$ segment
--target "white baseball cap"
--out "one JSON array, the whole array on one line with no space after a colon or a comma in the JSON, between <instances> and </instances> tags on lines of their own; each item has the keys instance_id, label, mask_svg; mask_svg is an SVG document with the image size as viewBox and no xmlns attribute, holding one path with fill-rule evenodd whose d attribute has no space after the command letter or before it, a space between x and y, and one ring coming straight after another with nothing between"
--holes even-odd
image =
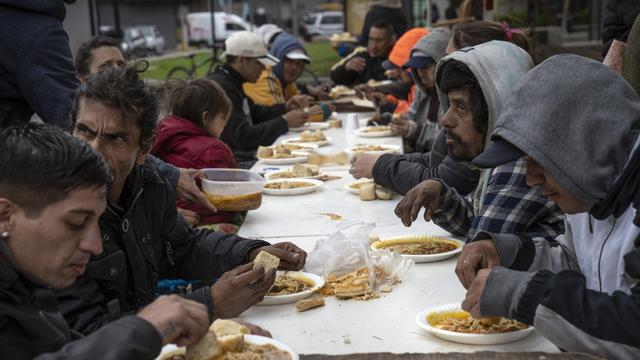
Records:
<instances>
[{"instance_id":1,"label":"white baseball cap","mask_svg":"<svg viewBox=\"0 0 640 360\"><path fill-rule=\"evenodd\" d=\"M259 36L253 32L245 31L240 31L229 36L225 42L225 51L223 55L240 56L250 58L255 58L266 66L274 66L278 64L280 60L268 53Z\"/></svg>"},{"instance_id":2,"label":"white baseball cap","mask_svg":"<svg viewBox=\"0 0 640 360\"><path fill-rule=\"evenodd\" d=\"M302 60L308 63L311 63L310 58L306 55L302 49L294 49L286 54L285 57L292 60Z\"/></svg>"}]
</instances>

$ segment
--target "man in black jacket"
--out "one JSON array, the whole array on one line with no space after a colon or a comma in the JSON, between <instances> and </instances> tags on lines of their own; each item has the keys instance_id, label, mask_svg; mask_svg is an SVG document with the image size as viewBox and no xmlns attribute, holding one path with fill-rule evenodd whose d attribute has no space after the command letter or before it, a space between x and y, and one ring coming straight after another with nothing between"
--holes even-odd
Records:
<instances>
[{"instance_id":1,"label":"man in black jacket","mask_svg":"<svg viewBox=\"0 0 640 360\"><path fill-rule=\"evenodd\" d=\"M99 154L82 142L50 125L25 123L0 130L0 185L0 348L3 359L92 359L154 359L166 343L193 344L206 332L209 324L206 308L201 304L174 295L161 297L135 315L126 316L104 327L91 336L85 337L70 329L59 310L53 290L71 286L84 271L91 256L102 253L98 220L106 205L107 186L111 178L106 164Z\"/></svg>"},{"instance_id":2,"label":"man in black jacket","mask_svg":"<svg viewBox=\"0 0 640 360\"><path fill-rule=\"evenodd\" d=\"M105 323L135 311L153 300L158 280L165 278L203 281L205 285L185 296L206 305L210 319L235 316L261 300L274 281L274 271L265 274L262 268L253 269L249 262L263 249L281 258L280 267L287 269L300 269L304 265L306 253L291 243L269 244L263 241L244 239L237 236L205 230L194 230L177 214L173 189L152 166L144 165L144 159L152 144L157 115L157 104L155 98L138 77L136 67L112 68L89 77L78 90L72 118L74 124L73 135L85 141L101 153L106 160L115 179L108 195L107 211L99 220L104 251L101 255L93 258L87 269L88 276L81 278L73 288L61 292L59 300L65 316L75 330L90 333ZM208 286L218 277L214 285Z\"/></svg>"},{"instance_id":3,"label":"man in black jacket","mask_svg":"<svg viewBox=\"0 0 640 360\"><path fill-rule=\"evenodd\" d=\"M233 151L239 168L250 168L256 161L256 151L259 146L269 146L280 136L286 133L288 129L302 126L308 121L309 113L303 109L309 105L305 96L294 96L285 104L280 104L272 106L261 106L256 104L245 94L242 85L245 82L255 83L266 66L274 66L280 61L269 54L258 35L247 31L241 31L230 36L225 42L225 49L226 63L216 69L211 78L220 84L233 104L233 110L226 126L220 137Z\"/></svg>"},{"instance_id":4,"label":"man in black jacket","mask_svg":"<svg viewBox=\"0 0 640 360\"><path fill-rule=\"evenodd\" d=\"M333 82L338 85L353 86L365 83L370 80L381 80L386 79L385 70L382 64L387 58L395 43L396 39L393 28L387 21L381 20L373 24L369 32L369 37L367 47L358 47L354 51L332 67L330 76Z\"/></svg>"}]
</instances>

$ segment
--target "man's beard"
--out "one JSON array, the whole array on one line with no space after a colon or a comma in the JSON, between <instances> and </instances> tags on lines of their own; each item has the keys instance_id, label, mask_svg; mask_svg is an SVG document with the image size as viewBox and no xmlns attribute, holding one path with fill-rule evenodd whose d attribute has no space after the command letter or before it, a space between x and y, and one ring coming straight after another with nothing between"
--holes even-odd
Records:
<instances>
[{"instance_id":1,"label":"man's beard","mask_svg":"<svg viewBox=\"0 0 640 360\"><path fill-rule=\"evenodd\" d=\"M447 138L452 140L456 143L452 144L447 144L448 151L448 155L454 160L459 161L470 161L473 157L469 157L469 146L465 143L462 140L458 135L446 129L445 128L445 133Z\"/></svg>"}]
</instances>

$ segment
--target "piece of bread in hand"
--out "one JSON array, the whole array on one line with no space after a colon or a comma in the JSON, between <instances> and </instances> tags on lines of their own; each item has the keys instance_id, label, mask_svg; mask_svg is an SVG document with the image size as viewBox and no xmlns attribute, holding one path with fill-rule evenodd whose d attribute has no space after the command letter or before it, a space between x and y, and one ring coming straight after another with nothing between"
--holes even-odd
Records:
<instances>
[{"instance_id":1,"label":"piece of bread in hand","mask_svg":"<svg viewBox=\"0 0 640 360\"><path fill-rule=\"evenodd\" d=\"M231 320L218 319L210 326L210 330L215 333L220 351L224 352L225 351L237 352L242 350L244 343L244 334L250 334L250 329L245 326Z\"/></svg>"},{"instance_id":2,"label":"piece of bread in hand","mask_svg":"<svg viewBox=\"0 0 640 360\"><path fill-rule=\"evenodd\" d=\"M215 332L210 328L206 334L195 344L187 347L186 352L186 360L209 360L219 355L223 351L219 348Z\"/></svg>"},{"instance_id":3,"label":"piece of bread in hand","mask_svg":"<svg viewBox=\"0 0 640 360\"><path fill-rule=\"evenodd\" d=\"M253 267L254 269L259 266L263 267L265 274L274 269L278 268L280 262L279 258L265 251L260 251L253 261Z\"/></svg>"}]
</instances>

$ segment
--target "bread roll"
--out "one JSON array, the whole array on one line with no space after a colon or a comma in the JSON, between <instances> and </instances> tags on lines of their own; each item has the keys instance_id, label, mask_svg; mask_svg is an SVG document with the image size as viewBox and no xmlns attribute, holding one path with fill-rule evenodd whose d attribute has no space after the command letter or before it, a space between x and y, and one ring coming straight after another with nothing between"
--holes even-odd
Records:
<instances>
[{"instance_id":1,"label":"bread roll","mask_svg":"<svg viewBox=\"0 0 640 360\"><path fill-rule=\"evenodd\" d=\"M375 185L375 194L378 199L384 200L388 200L392 198L393 197L393 193L391 190L379 185Z\"/></svg>"},{"instance_id":2,"label":"bread roll","mask_svg":"<svg viewBox=\"0 0 640 360\"><path fill-rule=\"evenodd\" d=\"M375 187L375 183L371 182L372 183L365 183L360 186L359 190L360 199L366 201L375 200L376 198Z\"/></svg>"},{"instance_id":3,"label":"bread roll","mask_svg":"<svg viewBox=\"0 0 640 360\"><path fill-rule=\"evenodd\" d=\"M196 344L187 347L186 352L186 360L208 360L212 359L218 355L222 352L218 345L217 339L214 331L210 329Z\"/></svg>"}]
</instances>

